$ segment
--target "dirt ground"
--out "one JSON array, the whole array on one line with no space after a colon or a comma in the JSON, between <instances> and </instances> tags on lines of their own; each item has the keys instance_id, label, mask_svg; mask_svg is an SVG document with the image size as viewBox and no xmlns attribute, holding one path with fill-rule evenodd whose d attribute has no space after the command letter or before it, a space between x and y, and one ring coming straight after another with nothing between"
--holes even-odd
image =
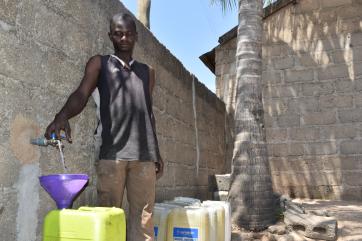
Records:
<instances>
[{"instance_id":1,"label":"dirt ground","mask_svg":"<svg viewBox=\"0 0 362 241\"><path fill-rule=\"evenodd\" d=\"M323 200L314 200L298 199L294 199L293 202L302 203L307 211L310 210L327 210L331 216L336 217L338 222L338 232L337 241L362 241L362 202L339 201ZM272 235L267 231L262 232L258 233L249 232L245 230L241 230L237 231L233 231L232 237L232 241L247 241L251 240L272 241L310 241L314 239L306 238L295 233L291 233L283 235ZM278 223L279 226L283 226L283 223Z\"/></svg>"}]
</instances>

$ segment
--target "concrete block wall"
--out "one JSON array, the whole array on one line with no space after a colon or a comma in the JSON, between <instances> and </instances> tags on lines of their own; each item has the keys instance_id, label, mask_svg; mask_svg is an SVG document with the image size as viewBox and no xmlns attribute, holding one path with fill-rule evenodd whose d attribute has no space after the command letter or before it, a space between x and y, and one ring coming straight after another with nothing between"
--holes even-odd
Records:
<instances>
[{"instance_id":1,"label":"concrete block wall","mask_svg":"<svg viewBox=\"0 0 362 241\"><path fill-rule=\"evenodd\" d=\"M126 11L123 5L117 0L101 1L102 0L78 1L35 0L31 1L18 0L14 1L0 1L0 166L0 240L11 240L24 241L41 240L43 218L48 211L55 208L54 203L40 186L37 176L63 172L57 151L52 148L42 148L29 145L29 138L43 135L44 129L64 103L71 92L79 84L87 59L94 54L105 54L112 53L113 49L108 39L109 17L120 11ZM182 66L180 62L146 29L138 23L139 42L135 50L135 58L153 66L157 73L154 97L155 113L157 121L157 133L159 138L161 153L165 162L165 175L157 184L157 200L169 199L180 194L207 199L208 192L207 187L208 174L221 173L224 165L224 136L225 108L223 103ZM93 133L96 126L95 104L91 99L82 114L71 120L73 144L65 144L65 159L70 173L88 173L91 179L87 188L73 206L96 205L96 195L94 169L95 158Z\"/></svg>"},{"instance_id":2,"label":"concrete block wall","mask_svg":"<svg viewBox=\"0 0 362 241\"><path fill-rule=\"evenodd\" d=\"M291 4L264 19L263 62L263 97L269 157L275 191L297 197L362 200L362 184L359 177L362 173L361 154L362 135L361 131L362 117L361 100L362 72L362 2L358 0L300 0L296 5ZM236 47L236 38L218 47L216 51L216 72L219 89L225 91L224 86L232 81L228 70L235 59L229 45ZM230 99L226 106L232 106L234 96L221 96L222 99ZM222 94L219 90L218 95Z\"/></svg>"}]
</instances>

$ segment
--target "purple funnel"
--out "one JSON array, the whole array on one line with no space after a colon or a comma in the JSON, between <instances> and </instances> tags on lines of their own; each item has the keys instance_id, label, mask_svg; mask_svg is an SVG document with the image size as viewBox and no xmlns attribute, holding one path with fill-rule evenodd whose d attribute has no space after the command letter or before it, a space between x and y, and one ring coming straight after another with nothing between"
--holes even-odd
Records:
<instances>
[{"instance_id":1,"label":"purple funnel","mask_svg":"<svg viewBox=\"0 0 362 241\"><path fill-rule=\"evenodd\" d=\"M41 176L39 178L41 186L45 189L56 203L58 209L71 208L74 198L82 191L82 189L88 181L88 175L84 174L55 174L53 175Z\"/></svg>"}]
</instances>

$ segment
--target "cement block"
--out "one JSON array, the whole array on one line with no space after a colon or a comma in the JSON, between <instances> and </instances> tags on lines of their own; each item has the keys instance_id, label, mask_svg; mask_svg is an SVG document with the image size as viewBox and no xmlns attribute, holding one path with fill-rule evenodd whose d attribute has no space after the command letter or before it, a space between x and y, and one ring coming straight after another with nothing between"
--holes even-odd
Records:
<instances>
[{"instance_id":1,"label":"cement block","mask_svg":"<svg viewBox=\"0 0 362 241\"><path fill-rule=\"evenodd\" d=\"M230 185L230 180L231 174L217 174L213 175L210 175L209 178L209 191L229 191Z\"/></svg>"},{"instance_id":2,"label":"cement block","mask_svg":"<svg viewBox=\"0 0 362 241\"><path fill-rule=\"evenodd\" d=\"M305 150L307 154L312 155L326 155L335 154L337 151L337 146L336 142L317 142L315 143L309 143L305 144Z\"/></svg>"},{"instance_id":3,"label":"cement block","mask_svg":"<svg viewBox=\"0 0 362 241\"><path fill-rule=\"evenodd\" d=\"M222 201L227 201L228 197L228 192L226 191L216 191L218 192L213 192L213 200Z\"/></svg>"},{"instance_id":4,"label":"cement block","mask_svg":"<svg viewBox=\"0 0 362 241\"><path fill-rule=\"evenodd\" d=\"M333 7L339 7L343 5L347 5L352 4L352 0L342 0L344 1L338 0L321 0L321 4L322 8Z\"/></svg>"},{"instance_id":5,"label":"cement block","mask_svg":"<svg viewBox=\"0 0 362 241\"><path fill-rule=\"evenodd\" d=\"M349 76L348 65L347 67L344 63L343 65L335 65L328 67L323 68L325 67L319 69L317 75L318 73L318 79L321 80L328 80L332 79L348 77Z\"/></svg>"},{"instance_id":6,"label":"cement block","mask_svg":"<svg viewBox=\"0 0 362 241\"><path fill-rule=\"evenodd\" d=\"M322 112L312 112L303 114L301 118L302 118L302 123L305 125L328 125L336 123L336 113L333 111L324 111Z\"/></svg>"},{"instance_id":7,"label":"cement block","mask_svg":"<svg viewBox=\"0 0 362 241\"><path fill-rule=\"evenodd\" d=\"M17 10L18 0L8 1L10 0L1 0L0 3L1 8L0 9L0 19L10 24L15 24L17 14Z\"/></svg>"},{"instance_id":8,"label":"cement block","mask_svg":"<svg viewBox=\"0 0 362 241\"><path fill-rule=\"evenodd\" d=\"M304 96L318 96L326 94L330 94L334 92L334 86L332 82L327 82L325 83L302 84L302 92Z\"/></svg>"},{"instance_id":9,"label":"cement block","mask_svg":"<svg viewBox=\"0 0 362 241\"><path fill-rule=\"evenodd\" d=\"M362 109L358 108L359 109L355 108L357 109L350 109L342 110L338 111L338 118L341 123L349 123L358 122L362 122Z\"/></svg>"},{"instance_id":10,"label":"cement block","mask_svg":"<svg viewBox=\"0 0 362 241\"><path fill-rule=\"evenodd\" d=\"M286 72L285 81L288 82L304 82L313 81L314 78L314 74L312 69L307 69L303 70L287 70Z\"/></svg>"},{"instance_id":11,"label":"cement block","mask_svg":"<svg viewBox=\"0 0 362 241\"><path fill-rule=\"evenodd\" d=\"M337 96L331 95L328 95L324 96L320 96L319 101L319 105L321 109L334 108L351 108L353 105L353 97L350 95Z\"/></svg>"},{"instance_id":12,"label":"cement block","mask_svg":"<svg viewBox=\"0 0 362 241\"><path fill-rule=\"evenodd\" d=\"M325 217L308 214L302 214L290 211L286 211L284 214L284 221L290 231L295 231L309 238L316 239L332 240L336 240L337 236L337 220L332 217Z\"/></svg>"},{"instance_id":13,"label":"cement block","mask_svg":"<svg viewBox=\"0 0 362 241\"><path fill-rule=\"evenodd\" d=\"M320 133L319 128L309 127L302 127L300 128L289 128L288 131L288 135L290 140L307 141L314 141L320 139Z\"/></svg>"},{"instance_id":14,"label":"cement block","mask_svg":"<svg viewBox=\"0 0 362 241\"><path fill-rule=\"evenodd\" d=\"M293 127L300 126L300 116L298 115L292 114L288 115L286 114L284 115L278 116L277 121L278 122L278 126L282 128L285 127Z\"/></svg>"}]
</instances>

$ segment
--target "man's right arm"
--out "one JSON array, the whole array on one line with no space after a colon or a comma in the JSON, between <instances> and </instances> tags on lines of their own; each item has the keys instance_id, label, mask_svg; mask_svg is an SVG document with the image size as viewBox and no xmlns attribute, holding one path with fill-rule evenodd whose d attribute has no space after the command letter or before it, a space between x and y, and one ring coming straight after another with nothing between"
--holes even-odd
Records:
<instances>
[{"instance_id":1,"label":"man's right arm","mask_svg":"<svg viewBox=\"0 0 362 241\"><path fill-rule=\"evenodd\" d=\"M49 139L52 133L55 133L58 138L60 135L60 131L64 130L68 141L71 142L71 131L70 126L68 120L73 117L80 113L84 108L87 102L89 97L92 93L96 87L98 80L99 75L101 68L101 56L97 55L90 58L87 64L86 64L84 76L80 84L76 90L70 95L67 101L59 113L55 117L54 119L48 126L45 133L45 138Z\"/></svg>"}]
</instances>

